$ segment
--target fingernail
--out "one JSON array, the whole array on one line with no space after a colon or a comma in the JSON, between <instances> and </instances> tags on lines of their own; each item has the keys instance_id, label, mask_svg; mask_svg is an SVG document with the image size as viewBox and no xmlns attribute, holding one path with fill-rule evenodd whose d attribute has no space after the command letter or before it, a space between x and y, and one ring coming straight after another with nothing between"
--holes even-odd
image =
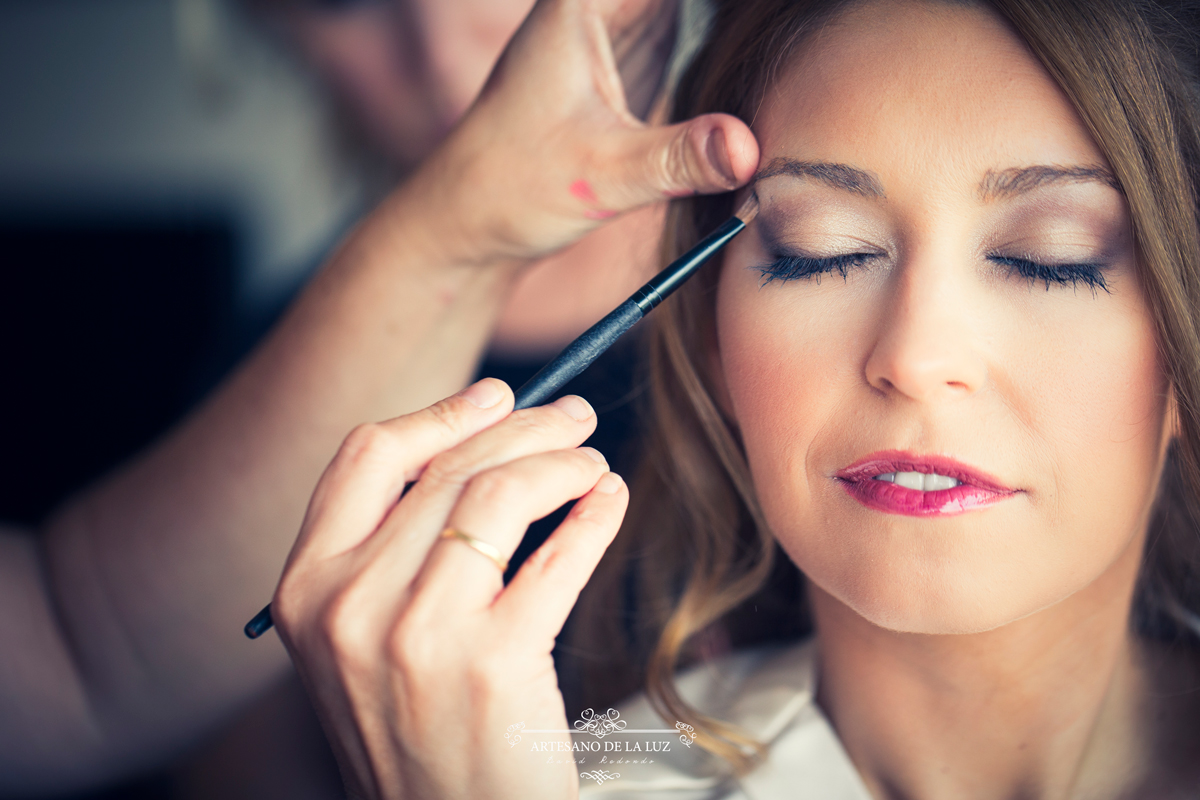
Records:
<instances>
[{"instance_id":1,"label":"fingernail","mask_svg":"<svg viewBox=\"0 0 1200 800\"><path fill-rule=\"evenodd\" d=\"M580 447L578 450L596 462L602 464L607 464L606 458L596 449L589 447Z\"/></svg>"},{"instance_id":2,"label":"fingernail","mask_svg":"<svg viewBox=\"0 0 1200 800\"><path fill-rule=\"evenodd\" d=\"M717 127L710 132L706 145L706 153L711 165L726 179L728 186L734 186L737 182L732 166L728 151L726 136L721 128Z\"/></svg>"},{"instance_id":3,"label":"fingernail","mask_svg":"<svg viewBox=\"0 0 1200 800\"><path fill-rule=\"evenodd\" d=\"M553 404L577 421L582 421L587 419L593 415L593 409L586 401L579 397L574 395L569 395L558 399Z\"/></svg>"},{"instance_id":4,"label":"fingernail","mask_svg":"<svg viewBox=\"0 0 1200 800\"><path fill-rule=\"evenodd\" d=\"M504 394L497 380L486 378L470 386L458 393L459 396L478 408L484 409L494 407L503 399Z\"/></svg>"},{"instance_id":5,"label":"fingernail","mask_svg":"<svg viewBox=\"0 0 1200 800\"><path fill-rule=\"evenodd\" d=\"M599 480L595 487L595 491L606 494L615 494L620 490L624 483L620 476L612 472L608 472Z\"/></svg>"}]
</instances>

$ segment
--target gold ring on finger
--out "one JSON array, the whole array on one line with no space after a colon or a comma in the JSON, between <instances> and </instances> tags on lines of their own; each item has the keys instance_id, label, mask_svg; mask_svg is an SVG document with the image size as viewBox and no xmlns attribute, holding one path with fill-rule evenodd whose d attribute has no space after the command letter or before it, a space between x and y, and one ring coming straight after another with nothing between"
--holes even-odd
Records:
<instances>
[{"instance_id":1,"label":"gold ring on finger","mask_svg":"<svg viewBox=\"0 0 1200 800\"><path fill-rule=\"evenodd\" d=\"M460 540L491 560L500 570L502 575L507 571L508 562L496 547L486 542L471 536L453 527L447 527L440 533L439 538L454 539Z\"/></svg>"}]
</instances>

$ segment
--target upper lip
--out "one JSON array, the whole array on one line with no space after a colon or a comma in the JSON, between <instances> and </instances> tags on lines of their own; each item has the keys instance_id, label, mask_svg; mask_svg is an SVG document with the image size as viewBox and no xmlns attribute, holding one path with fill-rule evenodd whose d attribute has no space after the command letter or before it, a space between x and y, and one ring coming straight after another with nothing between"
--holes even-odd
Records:
<instances>
[{"instance_id":1,"label":"upper lip","mask_svg":"<svg viewBox=\"0 0 1200 800\"><path fill-rule=\"evenodd\" d=\"M837 478L848 481L858 481L871 479L879 475L898 472L936 473L957 480L962 484L974 486L1000 493L1011 493L1015 490L1006 486L995 477L946 456L930 455L918 455L905 451L889 450L876 452L859 459L835 474Z\"/></svg>"}]
</instances>

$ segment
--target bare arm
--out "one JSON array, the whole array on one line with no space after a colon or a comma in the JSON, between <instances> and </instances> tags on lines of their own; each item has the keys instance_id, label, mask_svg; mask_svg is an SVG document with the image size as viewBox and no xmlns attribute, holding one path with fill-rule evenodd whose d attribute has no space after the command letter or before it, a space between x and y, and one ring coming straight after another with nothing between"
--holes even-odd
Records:
<instances>
[{"instance_id":1,"label":"bare arm","mask_svg":"<svg viewBox=\"0 0 1200 800\"><path fill-rule=\"evenodd\" d=\"M352 426L413 411L464 386L473 371L513 281L529 262L588 233L608 211L623 211L683 190L720 191L748 179L757 162L757 148L746 126L726 116L708 116L671 128L646 128L626 113L604 29L621 23L566 0L542 1L512 43L480 100L444 146L351 235L272 334L202 407L141 457L74 499L50 520L39 542L17 532L0 533L0 791L56 791L93 782L159 759L189 743L280 674L287 657L276 639L248 642L240 627L269 598L320 472ZM709 133L722 130L731 168L708 161ZM596 199L584 199L567 188L585 179Z\"/></svg>"}]
</instances>

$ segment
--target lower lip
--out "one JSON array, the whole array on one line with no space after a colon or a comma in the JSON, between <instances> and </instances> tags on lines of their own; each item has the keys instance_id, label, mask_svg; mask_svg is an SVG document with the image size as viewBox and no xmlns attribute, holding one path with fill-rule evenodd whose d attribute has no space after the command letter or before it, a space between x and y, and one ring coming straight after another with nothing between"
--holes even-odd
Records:
<instances>
[{"instance_id":1,"label":"lower lip","mask_svg":"<svg viewBox=\"0 0 1200 800\"><path fill-rule=\"evenodd\" d=\"M1013 496L1014 492L1000 492L966 484L943 490L931 491L914 490L890 482L872 479L849 480L841 479L843 486L852 497L865 506L882 512L913 516L950 516L986 507Z\"/></svg>"}]
</instances>

